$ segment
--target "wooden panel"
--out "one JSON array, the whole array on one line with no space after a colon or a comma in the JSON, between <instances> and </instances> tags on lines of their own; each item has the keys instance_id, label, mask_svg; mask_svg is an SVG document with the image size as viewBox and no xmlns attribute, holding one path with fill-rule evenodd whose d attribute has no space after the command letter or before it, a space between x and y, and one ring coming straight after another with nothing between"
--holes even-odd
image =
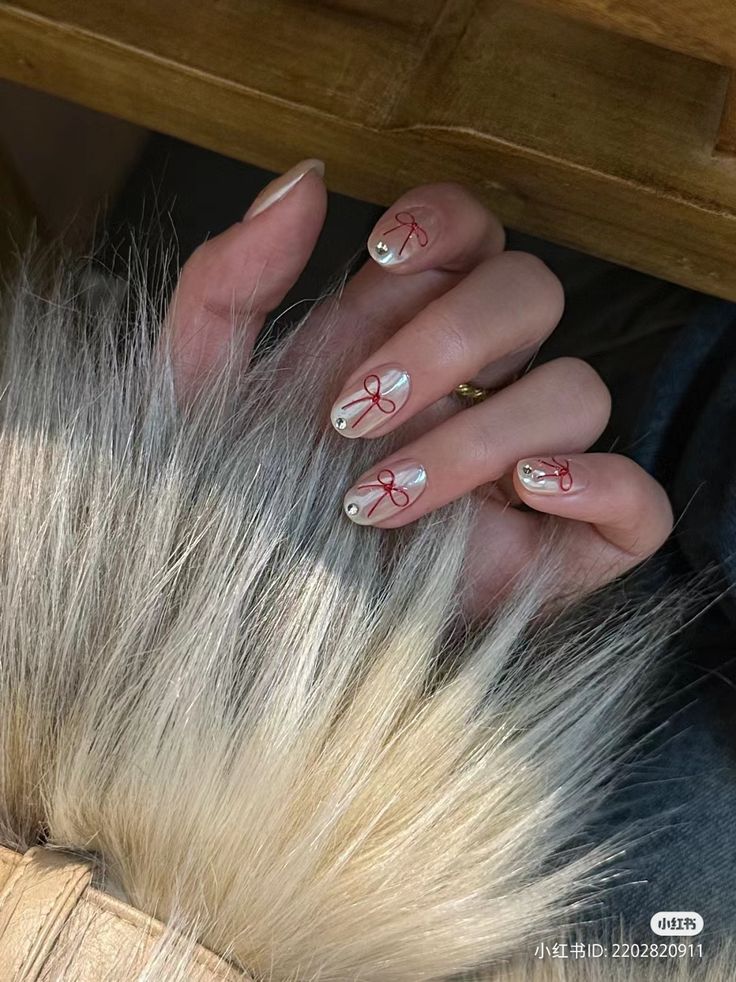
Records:
<instances>
[{"instance_id":1,"label":"wooden panel","mask_svg":"<svg viewBox=\"0 0 736 982\"><path fill-rule=\"evenodd\" d=\"M736 155L736 71L731 76L720 125L716 149L721 152L728 154Z\"/></svg>"},{"instance_id":2,"label":"wooden panel","mask_svg":"<svg viewBox=\"0 0 736 982\"><path fill-rule=\"evenodd\" d=\"M445 0L440 4L351 3L231 2L202 6L198 0L88 4L73 0L18 0L0 4L0 74L265 167L281 170L304 156L323 156L331 189L384 203L414 184L449 179L469 184L510 225L691 286L736 299L736 159L713 154L728 81L727 70L508 0Z\"/></svg>"},{"instance_id":3,"label":"wooden panel","mask_svg":"<svg viewBox=\"0 0 736 982\"><path fill-rule=\"evenodd\" d=\"M141 47L172 63L180 63L278 99L292 100L296 96L311 107L349 119L377 125L389 114L393 99L405 76L410 76L444 6L444 0L424 0L420 3L388 3L383 0L332 0L322 3L305 0L180 0L104 0L25 0L7 5L106 38L137 49ZM381 74L375 71L377 59L392 70ZM472 0L460 0L459 9L469 8Z\"/></svg>"},{"instance_id":4,"label":"wooden panel","mask_svg":"<svg viewBox=\"0 0 736 982\"><path fill-rule=\"evenodd\" d=\"M0 141L17 173L21 175L30 200L50 237L60 236L71 248L80 249L93 233L96 221L103 213L109 201L121 187L141 153L149 132L106 114L96 113L82 106L0 79Z\"/></svg>"},{"instance_id":5,"label":"wooden panel","mask_svg":"<svg viewBox=\"0 0 736 982\"><path fill-rule=\"evenodd\" d=\"M722 65L736 66L736 2L732 0L614 0L533 0L538 4L556 12L595 24L608 30L649 41L666 48L706 59Z\"/></svg>"}]
</instances>

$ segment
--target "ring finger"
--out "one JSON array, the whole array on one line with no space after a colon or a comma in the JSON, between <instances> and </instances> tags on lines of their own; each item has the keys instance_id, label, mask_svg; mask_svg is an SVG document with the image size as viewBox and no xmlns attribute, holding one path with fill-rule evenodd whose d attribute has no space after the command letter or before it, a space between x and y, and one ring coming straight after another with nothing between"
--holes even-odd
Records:
<instances>
[{"instance_id":1,"label":"ring finger","mask_svg":"<svg viewBox=\"0 0 736 982\"><path fill-rule=\"evenodd\" d=\"M547 453L548 447L563 446L571 453L582 451L592 444L606 426L610 411L610 395L598 375L584 361L564 357L539 367L483 403L455 415L372 468L349 489L343 503L347 515L357 524L399 527L508 473L519 459Z\"/></svg>"},{"instance_id":2,"label":"ring finger","mask_svg":"<svg viewBox=\"0 0 736 982\"><path fill-rule=\"evenodd\" d=\"M330 417L334 428L348 438L384 435L453 390L459 384L478 376L489 364L500 363L507 377L524 364L532 351L557 326L564 304L563 289L554 274L536 257L522 252L507 252L486 260L470 272L458 285L428 305L357 368L332 406Z\"/></svg>"}]
</instances>

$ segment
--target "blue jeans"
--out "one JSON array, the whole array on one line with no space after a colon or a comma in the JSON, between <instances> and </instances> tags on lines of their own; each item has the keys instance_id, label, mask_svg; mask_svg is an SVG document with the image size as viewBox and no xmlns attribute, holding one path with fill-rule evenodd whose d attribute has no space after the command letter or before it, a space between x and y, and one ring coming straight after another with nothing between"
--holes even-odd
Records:
<instances>
[{"instance_id":1,"label":"blue jeans","mask_svg":"<svg viewBox=\"0 0 736 982\"><path fill-rule=\"evenodd\" d=\"M736 626L736 446L736 305L708 298L678 334L654 378L650 397L640 420L633 458L662 482L672 499L677 525L671 542L645 573L655 587L710 570L710 585L731 591L702 616L672 651L662 673L669 691L651 720L658 728L645 742L643 758L613 797L596 835L625 831L640 836L624 858L622 884L612 889L603 906L607 925L616 931L622 923L633 941L656 940L648 928L651 915L660 910L695 910L705 918L704 936L736 935Z\"/></svg>"}]
</instances>

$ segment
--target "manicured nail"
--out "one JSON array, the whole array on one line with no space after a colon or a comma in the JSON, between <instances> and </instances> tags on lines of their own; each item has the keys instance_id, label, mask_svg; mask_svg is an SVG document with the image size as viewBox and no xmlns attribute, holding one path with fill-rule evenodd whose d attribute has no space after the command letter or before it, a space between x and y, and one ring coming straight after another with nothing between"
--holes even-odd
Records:
<instances>
[{"instance_id":1,"label":"manicured nail","mask_svg":"<svg viewBox=\"0 0 736 982\"><path fill-rule=\"evenodd\" d=\"M431 245L438 233L438 222L436 214L431 208L419 206L409 209L386 213L376 225L368 239L368 250L372 258L381 265L390 266L405 262Z\"/></svg>"},{"instance_id":2,"label":"manicured nail","mask_svg":"<svg viewBox=\"0 0 736 982\"><path fill-rule=\"evenodd\" d=\"M261 213L281 199L310 171L316 171L320 176L324 176L325 166L320 159L308 159L298 163L285 173L268 184L257 196L246 213L243 220L250 219Z\"/></svg>"},{"instance_id":3,"label":"manicured nail","mask_svg":"<svg viewBox=\"0 0 736 982\"><path fill-rule=\"evenodd\" d=\"M380 426L401 409L408 399L410 391L410 378L407 372L396 366L387 365L367 374L354 386L344 392L333 405L330 416L333 427L344 436L350 438L357 438Z\"/></svg>"},{"instance_id":4,"label":"manicured nail","mask_svg":"<svg viewBox=\"0 0 736 982\"><path fill-rule=\"evenodd\" d=\"M531 492L546 494L563 494L583 490L587 485L584 466L580 464L578 460L560 456L548 456L541 458L530 458L519 461L517 465L517 474L524 487Z\"/></svg>"},{"instance_id":5,"label":"manicured nail","mask_svg":"<svg viewBox=\"0 0 736 982\"><path fill-rule=\"evenodd\" d=\"M404 460L391 463L391 467L382 467L376 471L370 472L350 489L345 496L343 506L346 515L355 523L361 525L372 525L391 517L408 507L422 494L427 485L427 477L425 469L414 460Z\"/></svg>"}]
</instances>

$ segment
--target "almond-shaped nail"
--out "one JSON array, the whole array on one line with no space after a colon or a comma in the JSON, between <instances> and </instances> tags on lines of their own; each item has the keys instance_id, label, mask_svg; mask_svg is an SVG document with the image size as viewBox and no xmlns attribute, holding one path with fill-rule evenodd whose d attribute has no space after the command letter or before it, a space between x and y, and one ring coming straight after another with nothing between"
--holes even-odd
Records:
<instances>
[{"instance_id":1,"label":"almond-shaped nail","mask_svg":"<svg viewBox=\"0 0 736 982\"><path fill-rule=\"evenodd\" d=\"M333 405L330 416L333 427L344 436L350 438L360 437L382 425L405 405L410 393L410 378L408 373L398 366L385 365L365 374L356 384L343 392Z\"/></svg>"},{"instance_id":2,"label":"almond-shaped nail","mask_svg":"<svg viewBox=\"0 0 736 982\"><path fill-rule=\"evenodd\" d=\"M282 175L266 185L257 196L246 213L243 220L250 219L261 213L280 200L310 171L316 171L320 176L324 175L325 167L324 162L318 159L308 159L298 163Z\"/></svg>"},{"instance_id":3,"label":"almond-shaped nail","mask_svg":"<svg viewBox=\"0 0 736 982\"><path fill-rule=\"evenodd\" d=\"M377 223L369 237L367 244L369 253L374 260L383 266L394 266L407 261L430 246L437 236L440 228L435 210L424 206L418 206L386 213Z\"/></svg>"},{"instance_id":4,"label":"almond-shaped nail","mask_svg":"<svg viewBox=\"0 0 736 982\"><path fill-rule=\"evenodd\" d=\"M368 473L349 490L344 498L343 506L345 514L355 523L361 525L374 525L401 512L415 502L427 487L427 475L423 466L413 460L400 460Z\"/></svg>"},{"instance_id":5,"label":"almond-shaped nail","mask_svg":"<svg viewBox=\"0 0 736 982\"><path fill-rule=\"evenodd\" d=\"M517 462L517 473L520 481L526 490L535 493L548 494L567 494L583 490L587 485L586 469L577 457L557 455L524 459Z\"/></svg>"}]
</instances>

